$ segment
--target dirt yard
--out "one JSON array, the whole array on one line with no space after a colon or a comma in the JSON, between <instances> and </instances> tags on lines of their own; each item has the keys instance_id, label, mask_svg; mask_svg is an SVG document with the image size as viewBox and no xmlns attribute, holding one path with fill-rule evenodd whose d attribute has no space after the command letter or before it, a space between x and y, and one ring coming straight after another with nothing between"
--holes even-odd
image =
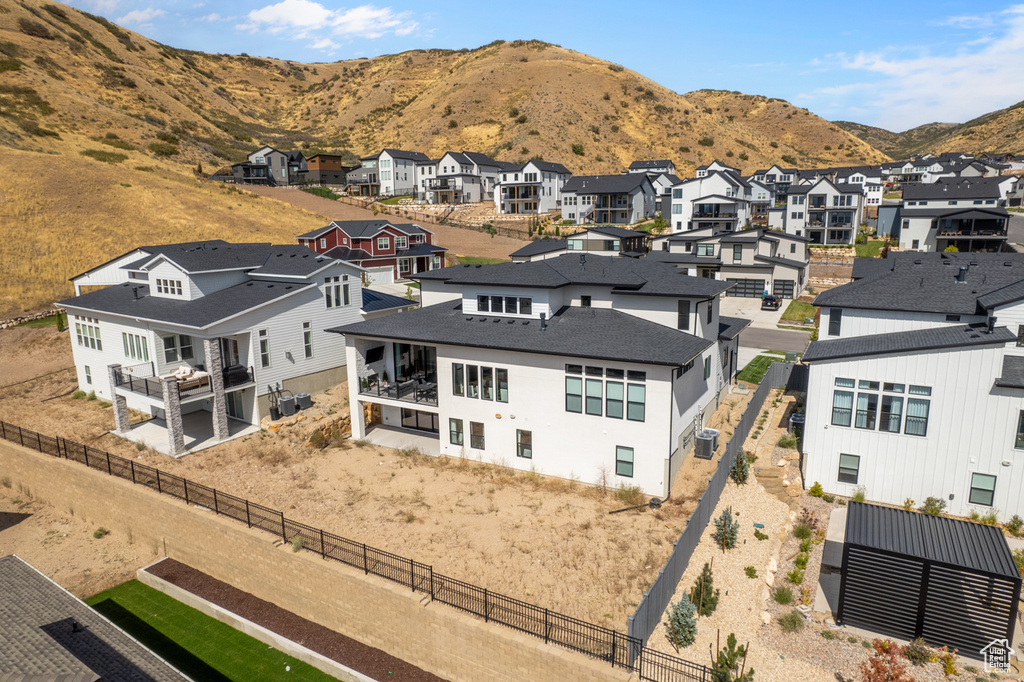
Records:
<instances>
[{"instance_id":1,"label":"dirt yard","mask_svg":"<svg viewBox=\"0 0 1024 682\"><path fill-rule=\"evenodd\" d=\"M511 253L526 245L527 242L506 237L489 235L478 231L431 223L423 225L435 234L437 244L448 249L453 254L481 257L508 259ZM353 220L392 219L398 222L412 222L404 218L384 215L375 216L372 211L329 199L316 196L296 189L247 186L245 190L281 201L324 216L328 220Z\"/></svg>"},{"instance_id":2,"label":"dirt yard","mask_svg":"<svg viewBox=\"0 0 1024 682\"><path fill-rule=\"evenodd\" d=\"M278 435L266 431L176 460L108 434L113 424L111 410L100 403L66 395L75 388L73 371L65 370L0 391L0 419L46 433L58 434L284 511L297 520L430 564L439 572L590 621L621 629L665 561L715 466L715 461L686 460L673 487L671 499L657 512L645 510L609 515L610 511L646 501L644 496L632 496L572 481L544 478L470 460L439 458L345 441L320 450L310 449L305 440L315 427L312 419L284 428ZM17 367L40 348L48 349L46 369L72 363L66 335L49 328L0 332L0 376ZM719 456L749 396L730 396L708 423L723 430ZM347 410L347 388L343 385L316 397L310 417L338 418ZM14 339L26 355L15 351Z\"/></svg>"}]
</instances>

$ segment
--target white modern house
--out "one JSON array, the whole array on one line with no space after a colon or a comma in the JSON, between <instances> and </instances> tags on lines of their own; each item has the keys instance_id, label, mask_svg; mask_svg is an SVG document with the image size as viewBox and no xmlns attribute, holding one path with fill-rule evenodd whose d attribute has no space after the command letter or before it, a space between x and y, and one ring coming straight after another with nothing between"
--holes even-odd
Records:
<instances>
[{"instance_id":1,"label":"white modern house","mask_svg":"<svg viewBox=\"0 0 1024 682\"><path fill-rule=\"evenodd\" d=\"M665 159L661 160L649 160L633 161L628 168L628 173L640 173L649 175L652 180L661 175L676 175L676 168L674 162Z\"/></svg>"},{"instance_id":2,"label":"white modern house","mask_svg":"<svg viewBox=\"0 0 1024 682\"><path fill-rule=\"evenodd\" d=\"M859 226L863 220L864 192L861 185L842 183L837 184L823 177L812 184L792 186L787 190L787 212L785 218L785 231L798 236L807 236L814 244L853 244Z\"/></svg>"},{"instance_id":3,"label":"white modern house","mask_svg":"<svg viewBox=\"0 0 1024 682\"><path fill-rule=\"evenodd\" d=\"M684 276L675 267L645 259L590 257L580 253L532 262L456 266L420 275L423 308L414 311L331 329L346 336L348 362L354 369L349 385L352 413L380 415L370 420L386 427L414 430L439 440L429 454L469 458L593 484L637 485L647 494L664 496L703 422L735 375L738 335L749 321L719 316L719 298L729 285L715 280ZM369 424L353 421L353 438L364 438Z\"/></svg>"},{"instance_id":4,"label":"white modern house","mask_svg":"<svg viewBox=\"0 0 1024 682\"><path fill-rule=\"evenodd\" d=\"M712 170L701 176L683 181L672 188L671 209L668 217L673 232L677 232L702 228L711 228L715 231L733 231L741 229L751 221L750 204L752 197L752 186L740 176L730 171Z\"/></svg>"},{"instance_id":5,"label":"white modern house","mask_svg":"<svg viewBox=\"0 0 1024 682\"><path fill-rule=\"evenodd\" d=\"M704 178L716 172L728 172L738 176L740 175L740 170L727 165L717 160L714 160L709 164L697 166L695 170L695 176L698 178Z\"/></svg>"},{"instance_id":6,"label":"white modern house","mask_svg":"<svg viewBox=\"0 0 1024 682\"><path fill-rule=\"evenodd\" d=\"M79 388L114 403L115 431L130 438L129 408L154 416L162 423L169 454L179 455L193 448L212 424L213 442L231 437L268 414L271 401L277 396L316 392L346 380L344 340L324 328L362 320L361 268L296 245L277 246L266 243L236 244L215 240L139 247L73 278L76 288L104 286L58 303L67 311ZM377 297L372 313L409 306L408 300Z\"/></svg>"},{"instance_id":7,"label":"white modern house","mask_svg":"<svg viewBox=\"0 0 1024 682\"><path fill-rule=\"evenodd\" d=\"M753 179L772 190L777 197L784 200L790 186L796 184L799 179L799 171L795 168L783 168L773 164L770 168L756 170L753 175Z\"/></svg>"},{"instance_id":8,"label":"white modern house","mask_svg":"<svg viewBox=\"0 0 1024 682\"><path fill-rule=\"evenodd\" d=\"M532 160L524 164L502 164L500 179L493 196L497 213L503 214L533 214L544 213L558 209L562 204L562 189L571 176L571 172L561 164L536 160Z\"/></svg>"},{"instance_id":9,"label":"white modern house","mask_svg":"<svg viewBox=\"0 0 1024 682\"><path fill-rule=\"evenodd\" d=\"M385 148L378 154L361 158L361 168L349 173L347 179L348 183L357 187L360 193L372 196L381 195L387 196L410 195L415 192L417 179L417 163L429 161L428 157L421 152Z\"/></svg>"},{"instance_id":10,"label":"white modern house","mask_svg":"<svg viewBox=\"0 0 1024 682\"><path fill-rule=\"evenodd\" d=\"M573 176L562 188L561 212L563 221L573 221L576 225L595 224L636 224L654 216L656 210L657 194L649 177L645 174L586 176Z\"/></svg>"},{"instance_id":11,"label":"white modern house","mask_svg":"<svg viewBox=\"0 0 1024 682\"><path fill-rule=\"evenodd\" d=\"M803 449L805 484L820 483L826 492L848 496L861 488L870 502L920 505L928 496L943 500L949 513L959 515L996 513L1001 521L1024 512L1024 392L1024 258L1021 254L903 253L894 254L858 281L819 294L814 304L821 306L821 338L810 345L803 359L810 367Z\"/></svg>"},{"instance_id":12,"label":"white modern house","mask_svg":"<svg viewBox=\"0 0 1024 682\"><path fill-rule=\"evenodd\" d=\"M449 151L438 159L418 162L416 166L416 198L429 204L450 204L473 203L493 200L495 187L497 184L502 163L476 152L455 152Z\"/></svg>"},{"instance_id":13,"label":"white modern house","mask_svg":"<svg viewBox=\"0 0 1024 682\"><path fill-rule=\"evenodd\" d=\"M648 233L614 226L601 225L574 233L561 240L549 240L537 239L510 254L512 262L526 262L551 258L567 253L584 253L596 255L638 257L647 253Z\"/></svg>"},{"instance_id":14,"label":"white modern house","mask_svg":"<svg viewBox=\"0 0 1024 682\"><path fill-rule=\"evenodd\" d=\"M1013 178L945 178L930 184L921 183L907 185L903 191L902 205L899 212L899 242L901 250L942 251L951 246L961 251L999 251L1005 248L1009 215L1002 203L1004 182Z\"/></svg>"}]
</instances>

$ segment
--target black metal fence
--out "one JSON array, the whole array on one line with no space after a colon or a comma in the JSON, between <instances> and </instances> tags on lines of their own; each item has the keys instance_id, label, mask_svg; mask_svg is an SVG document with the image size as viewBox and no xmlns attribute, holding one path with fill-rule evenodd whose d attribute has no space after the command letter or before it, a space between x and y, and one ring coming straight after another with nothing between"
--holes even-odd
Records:
<instances>
[{"instance_id":1,"label":"black metal fence","mask_svg":"<svg viewBox=\"0 0 1024 682\"><path fill-rule=\"evenodd\" d=\"M416 592L428 593L431 599L479 617L543 639L547 642L608 662L613 666L638 673L642 679L654 682L713 682L713 671L705 666L647 649L642 639L587 622L434 572L433 567L287 518L281 512L127 459L60 437L48 436L0 421L0 438L53 456L80 462L88 467L174 497L270 533L300 548L405 586Z\"/></svg>"},{"instance_id":2,"label":"black metal fence","mask_svg":"<svg viewBox=\"0 0 1024 682\"><path fill-rule=\"evenodd\" d=\"M747 406L704 493L698 500L697 506L680 537L674 544L672 553L653 584L634 613L628 620L628 636L645 643L658 626L676 590L690 559L709 523L725 486L731 468L770 391L780 386L787 385L794 368L794 364L774 362L769 368ZM644 674L655 665L651 650L644 648L643 655L648 662L643 662ZM676 679L664 676L644 679Z\"/></svg>"}]
</instances>

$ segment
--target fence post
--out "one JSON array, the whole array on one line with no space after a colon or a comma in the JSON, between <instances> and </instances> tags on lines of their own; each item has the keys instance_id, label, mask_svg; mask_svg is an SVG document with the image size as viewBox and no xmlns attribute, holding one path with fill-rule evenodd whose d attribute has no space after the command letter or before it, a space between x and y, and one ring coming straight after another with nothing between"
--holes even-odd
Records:
<instances>
[{"instance_id":1,"label":"fence post","mask_svg":"<svg viewBox=\"0 0 1024 682\"><path fill-rule=\"evenodd\" d=\"M246 517L247 525L250 529L252 527L250 513L249 503L247 499L245 501Z\"/></svg>"},{"instance_id":2,"label":"fence post","mask_svg":"<svg viewBox=\"0 0 1024 682\"><path fill-rule=\"evenodd\" d=\"M549 609L545 607L544 610L544 637L545 643L549 643Z\"/></svg>"},{"instance_id":3,"label":"fence post","mask_svg":"<svg viewBox=\"0 0 1024 682\"><path fill-rule=\"evenodd\" d=\"M24 440L22 427L18 426L20 443L23 447L24 445Z\"/></svg>"},{"instance_id":4,"label":"fence post","mask_svg":"<svg viewBox=\"0 0 1024 682\"><path fill-rule=\"evenodd\" d=\"M87 445L83 444L83 452L86 466L88 467L89 465L88 450Z\"/></svg>"},{"instance_id":5,"label":"fence post","mask_svg":"<svg viewBox=\"0 0 1024 682\"><path fill-rule=\"evenodd\" d=\"M410 557L409 561L410 567L410 585L413 592L415 592L415 583L414 566L414 562Z\"/></svg>"},{"instance_id":6,"label":"fence post","mask_svg":"<svg viewBox=\"0 0 1024 682\"><path fill-rule=\"evenodd\" d=\"M319 529L319 530L322 554L322 558L326 559L326 549L323 528Z\"/></svg>"},{"instance_id":7,"label":"fence post","mask_svg":"<svg viewBox=\"0 0 1024 682\"><path fill-rule=\"evenodd\" d=\"M368 564L367 551L367 547L365 543L363 543L363 548L364 570L364 574L368 574Z\"/></svg>"},{"instance_id":8,"label":"fence post","mask_svg":"<svg viewBox=\"0 0 1024 682\"><path fill-rule=\"evenodd\" d=\"M133 484L137 483L136 482L134 463L134 461L133 460L129 460L132 479Z\"/></svg>"},{"instance_id":9,"label":"fence post","mask_svg":"<svg viewBox=\"0 0 1024 682\"><path fill-rule=\"evenodd\" d=\"M484 614L485 622L489 622L488 607L488 591L485 587L484 592Z\"/></svg>"},{"instance_id":10,"label":"fence post","mask_svg":"<svg viewBox=\"0 0 1024 682\"><path fill-rule=\"evenodd\" d=\"M214 508L215 514L219 515L219 507L218 502L217 493L216 489L213 490L213 494Z\"/></svg>"},{"instance_id":11,"label":"fence post","mask_svg":"<svg viewBox=\"0 0 1024 682\"><path fill-rule=\"evenodd\" d=\"M612 632L612 646L611 663L615 668L616 664L617 637L616 632Z\"/></svg>"},{"instance_id":12,"label":"fence post","mask_svg":"<svg viewBox=\"0 0 1024 682\"><path fill-rule=\"evenodd\" d=\"M42 452L41 437L41 433L40 435L37 431L37 447L40 452Z\"/></svg>"},{"instance_id":13,"label":"fence post","mask_svg":"<svg viewBox=\"0 0 1024 682\"><path fill-rule=\"evenodd\" d=\"M162 485L160 479L160 471L157 467L156 472L156 479L159 493L162 493Z\"/></svg>"},{"instance_id":14,"label":"fence post","mask_svg":"<svg viewBox=\"0 0 1024 682\"><path fill-rule=\"evenodd\" d=\"M183 479L183 484L185 500L187 505L190 504L188 490L188 486L187 479Z\"/></svg>"},{"instance_id":15,"label":"fence post","mask_svg":"<svg viewBox=\"0 0 1024 682\"><path fill-rule=\"evenodd\" d=\"M430 585L430 593L431 599L433 602L434 598L435 589L434 586L434 577L432 565L428 567L429 571Z\"/></svg>"},{"instance_id":16,"label":"fence post","mask_svg":"<svg viewBox=\"0 0 1024 682\"><path fill-rule=\"evenodd\" d=\"M6 423L1 420L0 421L0 434L5 441L7 439L6 430Z\"/></svg>"},{"instance_id":17,"label":"fence post","mask_svg":"<svg viewBox=\"0 0 1024 682\"><path fill-rule=\"evenodd\" d=\"M107 451L106 456L108 475L112 475L112 470L110 460L110 455Z\"/></svg>"},{"instance_id":18,"label":"fence post","mask_svg":"<svg viewBox=\"0 0 1024 682\"><path fill-rule=\"evenodd\" d=\"M281 516L282 539L282 540L287 541L285 525L285 518L282 511Z\"/></svg>"}]
</instances>

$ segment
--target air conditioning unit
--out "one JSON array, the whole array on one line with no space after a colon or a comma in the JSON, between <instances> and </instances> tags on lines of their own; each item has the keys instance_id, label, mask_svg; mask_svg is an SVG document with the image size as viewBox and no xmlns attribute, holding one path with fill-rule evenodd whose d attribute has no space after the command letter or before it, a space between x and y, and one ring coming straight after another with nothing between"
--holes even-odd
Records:
<instances>
[{"instance_id":1,"label":"air conditioning unit","mask_svg":"<svg viewBox=\"0 0 1024 682\"><path fill-rule=\"evenodd\" d=\"M715 429L705 428L696 434L695 439L695 458L711 460L718 446L718 441L719 431Z\"/></svg>"},{"instance_id":2,"label":"air conditioning unit","mask_svg":"<svg viewBox=\"0 0 1024 682\"><path fill-rule=\"evenodd\" d=\"M296 412L296 402L294 396L283 396L278 401L278 405L280 409L282 416L288 417L293 416Z\"/></svg>"},{"instance_id":3,"label":"air conditioning unit","mask_svg":"<svg viewBox=\"0 0 1024 682\"><path fill-rule=\"evenodd\" d=\"M300 393L295 396L297 407L300 409L307 409L312 406L312 402L310 394L306 393Z\"/></svg>"}]
</instances>

